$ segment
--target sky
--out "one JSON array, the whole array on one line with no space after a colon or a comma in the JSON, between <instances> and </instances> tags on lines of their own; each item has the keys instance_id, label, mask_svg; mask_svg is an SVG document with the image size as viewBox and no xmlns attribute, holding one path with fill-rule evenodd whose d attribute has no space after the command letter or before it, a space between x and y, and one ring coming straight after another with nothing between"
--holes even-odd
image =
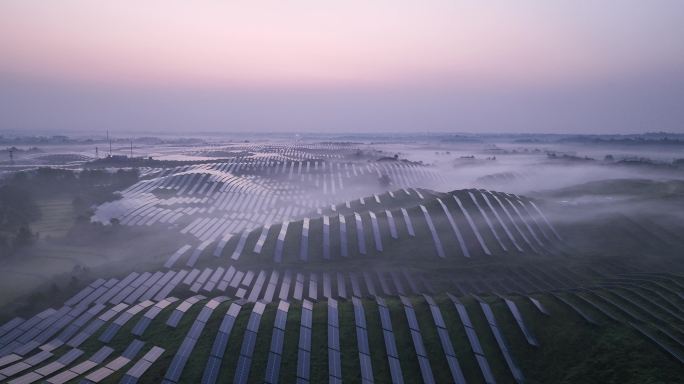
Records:
<instances>
[{"instance_id":1,"label":"sky","mask_svg":"<svg viewBox=\"0 0 684 384\"><path fill-rule=\"evenodd\" d=\"M165 0L109 1L87 0L1 0L0 5L0 131L177 132L469 132L628 133L651 131L684 132L684 0L372 0L309 0L267 1Z\"/></svg>"}]
</instances>

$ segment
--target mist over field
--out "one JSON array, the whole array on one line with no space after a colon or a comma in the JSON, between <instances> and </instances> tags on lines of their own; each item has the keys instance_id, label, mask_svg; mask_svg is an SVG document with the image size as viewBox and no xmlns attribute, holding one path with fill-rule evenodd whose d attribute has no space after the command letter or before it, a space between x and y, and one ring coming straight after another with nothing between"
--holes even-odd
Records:
<instances>
[{"instance_id":1,"label":"mist over field","mask_svg":"<svg viewBox=\"0 0 684 384\"><path fill-rule=\"evenodd\" d=\"M130 2L4 0L0 2L0 383L203 383L490 383L682 383L684 375L684 162L684 1L605 0L601 2L428 0L422 2L261 0L248 2L157 0Z\"/></svg>"}]
</instances>

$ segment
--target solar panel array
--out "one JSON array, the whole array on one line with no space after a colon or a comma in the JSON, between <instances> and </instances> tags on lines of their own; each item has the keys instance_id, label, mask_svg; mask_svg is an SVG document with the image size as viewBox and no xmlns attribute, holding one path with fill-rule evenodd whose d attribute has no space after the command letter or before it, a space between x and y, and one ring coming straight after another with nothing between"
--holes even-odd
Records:
<instances>
[{"instance_id":1,"label":"solar panel array","mask_svg":"<svg viewBox=\"0 0 684 384\"><path fill-rule=\"evenodd\" d=\"M359 358L361 373L361 378L363 383L374 383L374 378L371 360L371 356L365 313L363 306L363 304L359 298L353 297L352 302L354 310L354 314L356 333L357 343L359 354Z\"/></svg>"},{"instance_id":2,"label":"solar panel array","mask_svg":"<svg viewBox=\"0 0 684 384\"><path fill-rule=\"evenodd\" d=\"M276 313L268 356L264 381L265 383L274 384L279 383L279 374L282 358L287 316L289 308L289 303L285 301L280 301Z\"/></svg>"},{"instance_id":3,"label":"solar panel array","mask_svg":"<svg viewBox=\"0 0 684 384\"><path fill-rule=\"evenodd\" d=\"M417 319L415 311L412 304L409 299L403 296L399 296L401 300L408 324L414 348L418 361L423 381L428 384L435 383L435 381L423 340L419 325Z\"/></svg>"},{"instance_id":4,"label":"solar panel array","mask_svg":"<svg viewBox=\"0 0 684 384\"><path fill-rule=\"evenodd\" d=\"M391 376L393 383L404 383L403 375L399 358L399 353L397 347L392 325L390 311L384 299L377 297L376 299L378 306L385 347Z\"/></svg>"},{"instance_id":5,"label":"solar panel array","mask_svg":"<svg viewBox=\"0 0 684 384\"><path fill-rule=\"evenodd\" d=\"M459 299L454 296L449 294L449 297L455 306L469 342L471 348L483 376L484 381L489 384L493 384L496 382L489 363L485 355L481 345L480 340L471 321L465 306Z\"/></svg>"},{"instance_id":6,"label":"solar panel array","mask_svg":"<svg viewBox=\"0 0 684 384\"><path fill-rule=\"evenodd\" d=\"M220 325L216 336L214 340L206 366L204 370L201 382L203 384L212 384L217 382L218 377L222 361L224 357L226 349L228 345L228 341L234 326L236 320L242 308L241 304L235 303L231 303Z\"/></svg>"},{"instance_id":7,"label":"solar panel array","mask_svg":"<svg viewBox=\"0 0 684 384\"><path fill-rule=\"evenodd\" d=\"M56 383L67 382L79 378L89 383L109 380L117 373L122 383L133 383L143 379L148 369L159 361L164 348L153 346L137 360L145 343L134 338L152 324L162 311L177 303L172 313L186 313L194 304L203 303L195 319L188 321L177 320L185 335L166 368L165 381L170 383L183 381L183 369L201 337L213 337L213 344L202 377L201 383L217 383L232 330L244 301L231 303L215 335L202 334L213 311L229 298L221 296L207 299L202 296L191 296L183 301L172 297L157 302L143 301L132 304L96 304L97 299L118 286L118 280L96 282L76 295L75 306L43 311L27 319L13 318L0 326L0 335L9 346L16 341L13 351L0 356L0 379L15 384L42 381ZM593 324L600 326L599 318L628 325L664 352L681 362L683 346L675 325L683 316L677 300L684 290L677 281L669 282L663 278L646 279L637 275L613 279L606 279L599 285L548 292L539 291L535 296L518 295L516 301L509 296L491 295L499 309L475 294L473 307L481 310L493 339L483 339L477 333L464 303L454 295L449 296L485 382L496 382L489 363L493 359L500 359L516 382L526 380L509 346L496 311L508 311L515 328L528 344L541 348L524 316L519 302L524 299L537 316L550 316L540 297L556 298L579 316L590 313ZM423 294L433 321L420 324L412 300L401 293L412 292L411 284L418 284L402 275L407 271L395 271L341 275L368 292L375 292L383 346L371 345L368 329L379 325L368 323L363 300L353 294L351 298L356 344L345 344L358 355L361 382L376 381L374 348L384 348L387 365L377 372L388 372L393 382L403 383L406 375L416 375L402 370L401 360L411 356L416 362L421 379L426 382L436 381L434 374L441 361L447 362L451 381L465 383L452 337L456 324L446 324L442 309L430 295ZM297 348L297 381L312 382L313 306L310 290L320 282L327 302L327 319L328 381L342 381L342 367L346 365L340 338L340 308L333 294L335 280L328 272L301 275L302 289L301 315ZM254 380L252 365L260 321L267 303L257 300L236 342L240 345L239 353L229 358L235 367L233 379L237 383ZM287 316L292 303L282 300L277 305L267 358L260 360L258 375L271 384L282 380L282 363L285 346ZM400 309L408 327L408 332L398 336L412 344L413 351L408 354L398 350L392 318L397 316L383 298L390 291L399 297ZM281 275L262 271L258 273L247 271L238 280L251 283L249 292L269 290L275 295ZM106 346L79 363L83 350L77 347L93 335L98 335L98 343L120 337L130 341L122 352ZM226 273L226 269L208 272L205 282L221 283ZM501 354L486 356L480 340L491 340ZM549 274L537 274L535 284L549 284L553 276ZM424 340L426 327L434 329L438 339ZM135 324L129 334L121 334L121 327L133 320ZM84 307L75 309L99 288L104 288ZM444 355L433 355L437 344ZM155 273L151 272L141 281L141 285ZM204 273L198 270L196 279ZM45 340L39 335L50 335Z\"/></svg>"},{"instance_id":8,"label":"solar panel array","mask_svg":"<svg viewBox=\"0 0 684 384\"><path fill-rule=\"evenodd\" d=\"M523 383L525 380L521 370L519 368L513 357L509 347L497 323L495 316L488 303L478 297L476 297L484 313L490 328L495 338L497 344L514 378L517 383Z\"/></svg>"},{"instance_id":9,"label":"solar panel array","mask_svg":"<svg viewBox=\"0 0 684 384\"><path fill-rule=\"evenodd\" d=\"M439 339L454 383L461 384L465 384L466 381L459 363L449 335L448 329L441 312L437 304L431 296L427 295L423 295L429 306L430 311L432 315Z\"/></svg>"},{"instance_id":10,"label":"solar panel array","mask_svg":"<svg viewBox=\"0 0 684 384\"><path fill-rule=\"evenodd\" d=\"M339 310L337 301L334 299L328 299L328 306L327 329L328 341L327 345L328 349L328 361L329 383L342 383L341 353L339 323Z\"/></svg>"},{"instance_id":11,"label":"solar panel array","mask_svg":"<svg viewBox=\"0 0 684 384\"><path fill-rule=\"evenodd\" d=\"M235 374L233 379L233 383L247 383L250 373L254 349L261 320L265 307L265 303L261 302L255 303L249 318L247 326L243 337L242 346L239 355Z\"/></svg>"},{"instance_id":12,"label":"solar panel array","mask_svg":"<svg viewBox=\"0 0 684 384\"><path fill-rule=\"evenodd\" d=\"M310 377L311 344L313 313L313 303L305 299L302 304L300 324L297 363L297 371L296 375L297 379L297 383L310 383Z\"/></svg>"},{"instance_id":13,"label":"solar panel array","mask_svg":"<svg viewBox=\"0 0 684 384\"><path fill-rule=\"evenodd\" d=\"M208 301L202 309L193 323L176 353L171 363L164 376L164 382L171 383L179 383L184 368L187 362L191 357L193 350L213 312L220 304L229 299L226 297L217 297Z\"/></svg>"}]
</instances>

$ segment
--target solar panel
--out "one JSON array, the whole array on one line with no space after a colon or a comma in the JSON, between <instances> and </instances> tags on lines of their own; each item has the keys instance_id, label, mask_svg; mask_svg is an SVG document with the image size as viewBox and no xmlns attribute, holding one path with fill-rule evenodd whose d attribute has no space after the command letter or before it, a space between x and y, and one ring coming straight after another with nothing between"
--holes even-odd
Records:
<instances>
[{"instance_id":1,"label":"solar panel","mask_svg":"<svg viewBox=\"0 0 684 384\"><path fill-rule=\"evenodd\" d=\"M234 318L238 318L237 317L242 307L238 304L234 303L232 303L228 309L226 315Z\"/></svg>"},{"instance_id":2,"label":"solar panel","mask_svg":"<svg viewBox=\"0 0 684 384\"><path fill-rule=\"evenodd\" d=\"M129 359L133 359L140 351L144 345L145 343L142 341L136 339L131 342L122 354L122 356L127 358Z\"/></svg>"},{"instance_id":3,"label":"solar panel","mask_svg":"<svg viewBox=\"0 0 684 384\"><path fill-rule=\"evenodd\" d=\"M484 356L480 355L475 355L475 357L482 372L486 383L496 383L494 376L488 363L488 362Z\"/></svg>"},{"instance_id":4,"label":"solar panel","mask_svg":"<svg viewBox=\"0 0 684 384\"><path fill-rule=\"evenodd\" d=\"M266 368L265 379L265 383L274 384L278 383L280 366L281 362L281 355L274 353L269 353Z\"/></svg>"},{"instance_id":5,"label":"solar panel","mask_svg":"<svg viewBox=\"0 0 684 384\"><path fill-rule=\"evenodd\" d=\"M237 365L234 377L233 383L240 384L247 383L251 366L251 358L244 356L240 356Z\"/></svg>"},{"instance_id":6,"label":"solar panel","mask_svg":"<svg viewBox=\"0 0 684 384\"><path fill-rule=\"evenodd\" d=\"M242 355L251 358L256 343L257 333L249 331L245 331L241 348L240 353Z\"/></svg>"},{"instance_id":7,"label":"solar panel","mask_svg":"<svg viewBox=\"0 0 684 384\"><path fill-rule=\"evenodd\" d=\"M300 327L299 342L299 348L302 349L310 351L311 347L311 329L309 328L304 327Z\"/></svg>"},{"instance_id":8,"label":"solar panel","mask_svg":"<svg viewBox=\"0 0 684 384\"><path fill-rule=\"evenodd\" d=\"M370 352L368 342L368 338L366 330L363 328L356 327L356 331L357 343L359 352L363 353L370 354Z\"/></svg>"},{"instance_id":9,"label":"solar panel","mask_svg":"<svg viewBox=\"0 0 684 384\"><path fill-rule=\"evenodd\" d=\"M311 309L307 310L303 305L303 308L301 316L301 325L308 328L312 328L312 311Z\"/></svg>"},{"instance_id":10,"label":"solar panel","mask_svg":"<svg viewBox=\"0 0 684 384\"><path fill-rule=\"evenodd\" d=\"M387 330L383 330L383 336L385 343L385 345L388 356L398 357L398 352L393 332Z\"/></svg>"},{"instance_id":11,"label":"solar panel","mask_svg":"<svg viewBox=\"0 0 684 384\"><path fill-rule=\"evenodd\" d=\"M328 336L327 334L328 342L328 348L338 350L340 350L339 332L339 328L333 326L329 326L328 329Z\"/></svg>"},{"instance_id":12,"label":"solar panel","mask_svg":"<svg viewBox=\"0 0 684 384\"><path fill-rule=\"evenodd\" d=\"M393 383L398 384L402 384L404 383L403 378L401 367L398 358L394 357L389 357L388 359L392 381Z\"/></svg>"},{"instance_id":13,"label":"solar panel","mask_svg":"<svg viewBox=\"0 0 684 384\"><path fill-rule=\"evenodd\" d=\"M391 320L389 311L387 307L383 306L379 306L379 312L381 323L382 328L386 330L391 329Z\"/></svg>"},{"instance_id":14,"label":"solar panel","mask_svg":"<svg viewBox=\"0 0 684 384\"><path fill-rule=\"evenodd\" d=\"M430 308L435 324L437 327L446 329L447 328L443 318L441 312L437 306L436 305L434 306L430 306Z\"/></svg>"},{"instance_id":15,"label":"solar panel","mask_svg":"<svg viewBox=\"0 0 684 384\"><path fill-rule=\"evenodd\" d=\"M328 349L328 358L329 376L340 378L342 377L341 366L340 351L332 349Z\"/></svg>"},{"instance_id":16,"label":"solar panel","mask_svg":"<svg viewBox=\"0 0 684 384\"><path fill-rule=\"evenodd\" d=\"M361 372L361 376L363 380L373 381L373 375L372 366L371 362L370 355L365 353L359 353L359 357Z\"/></svg>"},{"instance_id":17,"label":"solar panel","mask_svg":"<svg viewBox=\"0 0 684 384\"><path fill-rule=\"evenodd\" d=\"M456 356L456 355L447 330L443 328L437 328L438 337L440 338L440 341L444 351L445 355L450 356Z\"/></svg>"},{"instance_id":18,"label":"solar panel","mask_svg":"<svg viewBox=\"0 0 684 384\"><path fill-rule=\"evenodd\" d=\"M192 325L186 336L193 339L198 340L204 328L205 324L201 322L195 321Z\"/></svg>"},{"instance_id":19,"label":"solar panel","mask_svg":"<svg viewBox=\"0 0 684 384\"><path fill-rule=\"evenodd\" d=\"M439 238L432 220L430 214L427 210L425 206L420 205L420 209L422 210L425 219L432 236L433 240L438 256L445 259L445 255L441 240ZM445 211L448 212L448 210ZM449 217L451 216L446 216Z\"/></svg>"},{"instance_id":20,"label":"solar panel","mask_svg":"<svg viewBox=\"0 0 684 384\"><path fill-rule=\"evenodd\" d=\"M176 327L180 321L184 313L178 310L174 310L170 316L166 323L166 325L173 327Z\"/></svg>"},{"instance_id":21,"label":"solar panel","mask_svg":"<svg viewBox=\"0 0 684 384\"><path fill-rule=\"evenodd\" d=\"M165 374L164 379L174 382L178 382L182 373L183 369L187 362L189 356L183 354L177 353L174 357L168 369Z\"/></svg>"},{"instance_id":22,"label":"solar panel","mask_svg":"<svg viewBox=\"0 0 684 384\"><path fill-rule=\"evenodd\" d=\"M427 356L427 353L425 349L421 335L419 331L411 330L410 331L413 342L415 351L418 356Z\"/></svg>"},{"instance_id":23,"label":"solar panel","mask_svg":"<svg viewBox=\"0 0 684 384\"><path fill-rule=\"evenodd\" d=\"M480 354L484 354L484 353L480 344L479 339L474 329L470 327L465 327L465 331L471 345L471 347L475 353Z\"/></svg>"},{"instance_id":24,"label":"solar panel","mask_svg":"<svg viewBox=\"0 0 684 384\"><path fill-rule=\"evenodd\" d=\"M121 327L120 325L112 323L101 335L98 339L100 341L104 343L107 343L111 341Z\"/></svg>"},{"instance_id":25,"label":"solar panel","mask_svg":"<svg viewBox=\"0 0 684 384\"><path fill-rule=\"evenodd\" d=\"M221 364L221 359L211 356L208 359L201 381L202 384L213 384L217 382L218 376L220 370Z\"/></svg>"},{"instance_id":26,"label":"solar panel","mask_svg":"<svg viewBox=\"0 0 684 384\"><path fill-rule=\"evenodd\" d=\"M107 346L103 346L89 358L89 360L99 364L103 361L113 353L114 351L113 349Z\"/></svg>"},{"instance_id":27,"label":"solar panel","mask_svg":"<svg viewBox=\"0 0 684 384\"><path fill-rule=\"evenodd\" d=\"M299 348L298 354L297 365L297 376L308 381L310 377L310 352Z\"/></svg>"},{"instance_id":28,"label":"solar panel","mask_svg":"<svg viewBox=\"0 0 684 384\"><path fill-rule=\"evenodd\" d=\"M346 284L345 282L344 275L338 272L337 275L337 293L339 297L343 298L347 298Z\"/></svg>"},{"instance_id":29,"label":"solar panel","mask_svg":"<svg viewBox=\"0 0 684 384\"><path fill-rule=\"evenodd\" d=\"M407 318L409 328L412 330L418 331L419 333L420 329L415 315L415 313L413 309L409 307L405 307L406 318Z\"/></svg>"},{"instance_id":30,"label":"solar panel","mask_svg":"<svg viewBox=\"0 0 684 384\"><path fill-rule=\"evenodd\" d=\"M282 351L284 339L284 335L285 335L284 331L280 329L274 329L272 334L270 350L271 351L275 353L281 353Z\"/></svg>"},{"instance_id":31,"label":"solar panel","mask_svg":"<svg viewBox=\"0 0 684 384\"><path fill-rule=\"evenodd\" d=\"M421 372L421 375L423 379L423 382L427 384L431 384L435 383L434 377L430 365L429 360L424 356L418 356L418 361Z\"/></svg>"}]
</instances>

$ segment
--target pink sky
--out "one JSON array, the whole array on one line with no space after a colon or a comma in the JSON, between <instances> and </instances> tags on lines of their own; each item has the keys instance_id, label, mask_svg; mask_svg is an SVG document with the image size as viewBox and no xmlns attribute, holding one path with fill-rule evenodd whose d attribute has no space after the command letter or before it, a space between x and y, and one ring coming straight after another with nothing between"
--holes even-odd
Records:
<instances>
[{"instance_id":1,"label":"pink sky","mask_svg":"<svg viewBox=\"0 0 684 384\"><path fill-rule=\"evenodd\" d=\"M293 85L297 86L389 84L431 81L480 82L523 82L570 81L600 77L609 74L651 71L683 64L682 26L670 24L678 20L667 13L684 9L675 2L653 1L664 4L655 16L641 10L644 2L616 1L580 2L579 6L549 6L553 1L333 1L196 1L168 0L128 2L122 1L62 0L54 3L37 0L4 0L0 6L0 70L20 75L102 82L156 83L211 86L234 85Z\"/></svg>"},{"instance_id":2,"label":"pink sky","mask_svg":"<svg viewBox=\"0 0 684 384\"><path fill-rule=\"evenodd\" d=\"M0 4L0 75L5 79L64 84L74 87L229 90L238 89L357 90L372 89L405 90L419 88L486 90L546 89L629 81L681 73L684 63L684 22L684 2L677 0L613 0L585 1L427 0L321 1L305 0L279 1L153 0L125 1L61 0L3 0Z\"/></svg>"}]
</instances>

